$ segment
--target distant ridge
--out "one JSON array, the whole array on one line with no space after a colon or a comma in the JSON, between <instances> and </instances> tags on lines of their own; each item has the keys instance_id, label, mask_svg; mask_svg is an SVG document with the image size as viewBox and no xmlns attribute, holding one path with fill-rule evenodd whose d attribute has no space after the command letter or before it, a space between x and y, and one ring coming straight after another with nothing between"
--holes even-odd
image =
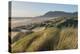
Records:
<instances>
[{"instance_id":1,"label":"distant ridge","mask_svg":"<svg viewBox=\"0 0 80 54\"><path fill-rule=\"evenodd\" d=\"M41 16L37 16L40 17L52 17L65 16L71 16L78 15L78 13L76 12L71 13L62 11L50 11Z\"/></svg>"}]
</instances>

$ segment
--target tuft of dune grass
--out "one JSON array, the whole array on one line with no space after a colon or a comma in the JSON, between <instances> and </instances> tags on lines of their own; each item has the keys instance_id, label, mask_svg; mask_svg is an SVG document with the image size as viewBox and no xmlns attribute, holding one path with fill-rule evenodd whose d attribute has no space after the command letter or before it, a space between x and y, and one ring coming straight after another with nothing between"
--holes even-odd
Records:
<instances>
[{"instance_id":1,"label":"tuft of dune grass","mask_svg":"<svg viewBox=\"0 0 80 54\"><path fill-rule=\"evenodd\" d=\"M21 39L17 41L11 45L12 52L24 52L25 50L29 45L29 44L33 42L33 40L40 36L43 32L35 32L37 33L33 33L29 35L28 35Z\"/></svg>"},{"instance_id":2,"label":"tuft of dune grass","mask_svg":"<svg viewBox=\"0 0 80 54\"><path fill-rule=\"evenodd\" d=\"M50 41L56 36L59 31L58 29L54 28L48 28L44 31L43 35L38 38L31 43L31 45L25 50L29 52L30 51L38 51L49 50L50 48L50 44L48 43L52 43ZM46 46L46 47L45 48L45 46Z\"/></svg>"},{"instance_id":3,"label":"tuft of dune grass","mask_svg":"<svg viewBox=\"0 0 80 54\"><path fill-rule=\"evenodd\" d=\"M78 32L77 28L70 27L72 28L69 27L67 28L62 29L62 31L60 33L60 37L58 45L56 49L60 49L58 50L65 49L76 49L78 46Z\"/></svg>"}]
</instances>

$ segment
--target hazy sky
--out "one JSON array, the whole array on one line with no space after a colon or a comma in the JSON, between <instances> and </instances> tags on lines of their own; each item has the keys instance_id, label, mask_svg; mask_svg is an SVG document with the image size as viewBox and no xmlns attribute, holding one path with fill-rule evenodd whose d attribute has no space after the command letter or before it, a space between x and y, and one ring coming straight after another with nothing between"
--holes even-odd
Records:
<instances>
[{"instance_id":1,"label":"hazy sky","mask_svg":"<svg viewBox=\"0 0 80 54\"><path fill-rule=\"evenodd\" d=\"M77 5L70 5L66 4L68 5L61 4L57 4L43 3L39 3L25 2L17 1L13 1L12 4L12 12L11 10L12 14L12 17L30 17L39 16L44 14L49 11L62 11L69 12L73 12L77 11L78 8Z\"/></svg>"}]
</instances>

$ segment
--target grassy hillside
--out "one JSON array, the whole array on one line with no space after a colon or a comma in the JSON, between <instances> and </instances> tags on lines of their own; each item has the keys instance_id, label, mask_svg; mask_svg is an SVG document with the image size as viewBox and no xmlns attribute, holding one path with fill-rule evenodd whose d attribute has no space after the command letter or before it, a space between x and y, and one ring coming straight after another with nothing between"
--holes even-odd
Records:
<instances>
[{"instance_id":1,"label":"grassy hillside","mask_svg":"<svg viewBox=\"0 0 80 54\"><path fill-rule=\"evenodd\" d=\"M29 29L28 30L32 32L30 32L26 31L28 32L21 32L15 36L12 40L11 48L11 52L29 52L38 51L42 51L57 50L71 49L75 49L78 48L78 20L76 16L74 17L61 17L54 19L53 19L39 23L35 23L27 26L17 27L16 29L12 29L14 30L19 29L17 28L27 30L28 27Z\"/></svg>"}]
</instances>

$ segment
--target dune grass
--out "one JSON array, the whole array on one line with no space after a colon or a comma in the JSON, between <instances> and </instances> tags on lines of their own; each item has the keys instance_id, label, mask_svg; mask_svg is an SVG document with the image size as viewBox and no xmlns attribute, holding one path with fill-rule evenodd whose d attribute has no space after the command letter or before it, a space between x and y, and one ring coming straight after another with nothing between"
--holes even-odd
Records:
<instances>
[{"instance_id":1,"label":"dune grass","mask_svg":"<svg viewBox=\"0 0 80 54\"><path fill-rule=\"evenodd\" d=\"M58 45L56 49L76 49L78 46L78 41L77 43L78 39L78 32L77 28L75 28L71 27L72 28L68 27L70 28L61 29L63 30L60 32L60 37Z\"/></svg>"},{"instance_id":2,"label":"dune grass","mask_svg":"<svg viewBox=\"0 0 80 54\"><path fill-rule=\"evenodd\" d=\"M51 42L50 41L53 39L54 39L55 35L56 37L58 32L59 32L59 29L53 28L46 28L48 29L44 30L44 33L38 38L32 42L30 46L25 50L28 51L38 51L49 50L50 48L50 44Z\"/></svg>"},{"instance_id":3,"label":"dune grass","mask_svg":"<svg viewBox=\"0 0 80 54\"><path fill-rule=\"evenodd\" d=\"M25 37L19 40L12 44L12 52L27 52L40 51L56 50L69 49L76 49L78 46L77 42L78 40L78 36L77 32L78 32L77 28L70 27L61 29L52 27L48 27L50 28L47 28L44 30L37 32L35 32L25 36Z\"/></svg>"},{"instance_id":4,"label":"dune grass","mask_svg":"<svg viewBox=\"0 0 80 54\"><path fill-rule=\"evenodd\" d=\"M17 41L11 45L12 49L12 52L24 52L24 50L28 47L31 42L33 42L33 40L40 36L43 32L38 32L40 33L36 32L38 33L33 33L29 35L28 35L21 39Z\"/></svg>"}]
</instances>

